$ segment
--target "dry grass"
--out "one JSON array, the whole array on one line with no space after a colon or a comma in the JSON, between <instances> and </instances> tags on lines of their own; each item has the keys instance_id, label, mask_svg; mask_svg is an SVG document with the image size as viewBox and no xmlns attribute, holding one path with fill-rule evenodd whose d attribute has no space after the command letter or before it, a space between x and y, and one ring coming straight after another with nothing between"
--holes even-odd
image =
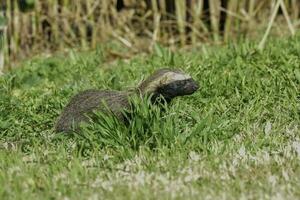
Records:
<instances>
[{"instance_id":1,"label":"dry grass","mask_svg":"<svg viewBox=\"0 0 300 200\"><path fill-rule=\"evenodd\" d=\"M56 0L34 1L33 7L25 10L19 5L19 1L3 0L0 4L4 8L2 12L7 20L7 27L3 27L7 35L1 55L6 57L6 61L19 60L37 52L59 50L70 47L77 47L83 49L94 48L99 44L113 39L117 40L130 49L130 53L145 51L151 51L154 43L159 42L170 47L193 45L200 45L205 42L220 44L242 38L254 38L266 33L258 47L263 48L272 26L273 33L278 34L294 33L299 26L299 10L300 2L296 0L268 0L264 1L256 0L197 0L177 1L163 0L159 1L153 0L140 1L136 0L109 0L105 1L97 0ZM2 52L7 52L5 56Z\"/></svg>"}]
</instances>

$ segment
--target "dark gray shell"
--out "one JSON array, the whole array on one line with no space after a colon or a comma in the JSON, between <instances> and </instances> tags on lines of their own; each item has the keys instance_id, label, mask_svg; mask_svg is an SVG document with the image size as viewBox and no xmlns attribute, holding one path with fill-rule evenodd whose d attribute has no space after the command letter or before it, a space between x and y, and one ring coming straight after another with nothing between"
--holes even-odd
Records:
<instances>
[{"instance_id":1,"label":"dark gray shell","mask_svg":"<svg viewBox=\"0 0 300 200\"><path fill-rule=\"evenodd\" d=\"M124 117L121 112L125 109L130 107L128 99L128 93L119 91L114 91L92 90L86 90L79 93L72 98L68 104L64 109L57 122L55 128L56 132L67 132L78 129L80 123L88 121L88 117L95 111L101 111L108 112L107 108L109 108L109 112L112 112L119 120L124 121Z\"/></svg>"}]
</instances>

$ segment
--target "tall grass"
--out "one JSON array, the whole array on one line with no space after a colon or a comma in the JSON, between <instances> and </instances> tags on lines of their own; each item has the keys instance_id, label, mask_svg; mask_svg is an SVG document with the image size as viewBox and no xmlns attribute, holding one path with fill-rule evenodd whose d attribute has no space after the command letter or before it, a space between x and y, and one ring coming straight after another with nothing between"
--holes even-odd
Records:
<instances>
[{"instance_id":1,"label":"tall grass","mask_svg":"<svg viewBox=\"0 0 300 200\"><path fill-rule=\"evenodd\" d=\"M19 4L26 1L3 0L0 4L8 22L7 32L8 36L6 40L10 60L17 60L39 51L64 49L68 47L89 48L95 48L97 44L105 42L111 39L116 39L134 52L142 50L151 50L156 41L168 46L198 45L204 42L219 43L228 42L243 37L255 37L263 34L269 24L269 30L276 23L274 31L280 34L289 32L294 33L299 26L299 10L300 2L296 0L268 0L264 1L256 0L190 0L186 1L154 0L141 1L109 0L105 1L97 0L63 0L27 1L27 5ZM276 1L279 6L276 11ZM273 20L269 18L273 13Z\"/></svg>"}]
</instances>

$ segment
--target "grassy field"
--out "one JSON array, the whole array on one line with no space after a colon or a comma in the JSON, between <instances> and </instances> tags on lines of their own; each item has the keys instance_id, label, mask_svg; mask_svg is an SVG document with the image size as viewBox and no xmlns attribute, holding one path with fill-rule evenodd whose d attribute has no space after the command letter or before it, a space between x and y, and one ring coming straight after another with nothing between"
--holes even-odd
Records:
<instances>
[{"instance_id":1,"label":"grassy field","mask_svg":"<svg viewBox=\"0 0 300 200\"><path fill-rule=\"evenodd\" d=\"M256 51L254 44L247 42L236 45L173 53L158 47L153 55L141 55L135 58L108 63L104 48L100 47L95 51L77 53L70 51L51 57L34 58L22 63L22 67L0 78L0 199L167 199L296 199L300 198L300 67L300 36L292 38L271 41L264 51ZM165 113L141 109L128 129L117 123L93 124L80 134L72 135L55 134L52 129L57 117L72 95L81 90L89 88L127 89L135 86L155 69L167 65L181 68L192 75L200 84L200 90L191 96L175 99Z\"/></svg>"}]
</instances>

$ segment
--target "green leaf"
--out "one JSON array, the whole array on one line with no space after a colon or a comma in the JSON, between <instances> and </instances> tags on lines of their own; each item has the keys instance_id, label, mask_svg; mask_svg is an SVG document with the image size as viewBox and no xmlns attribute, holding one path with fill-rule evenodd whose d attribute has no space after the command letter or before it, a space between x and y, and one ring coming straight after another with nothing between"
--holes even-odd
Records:
<instances>
[{"instance_id":1,"label":"green leaf","mask_svg":"<svg viewBox=\"0 0 300 200\"><path fill-rule=\"evenodd\" d=\"M299 69L295 69L294 72L295 76L299 83L300 83L300 70Z\"/></svg>"},{"instance_id":2,"label":"green leaf","mask_svg":"<svg viewBox=\"0 0 300 200\"><path fill-rule=\"evenodd\" d=\"M6 18L4 16L0 16L0 27L3 26L5 26L7 22Z\"/></svg>"},{"instance_id":3,"label":"green leaf","mask_svg":"<svg viewBox=\"0 0 300 200\"><path fill-rule=\"evenodd\" d=\"M163 57L163 49L159 44L155 43L154 46L155 53L160 57Z\"/></svg>"}]
</instances>

